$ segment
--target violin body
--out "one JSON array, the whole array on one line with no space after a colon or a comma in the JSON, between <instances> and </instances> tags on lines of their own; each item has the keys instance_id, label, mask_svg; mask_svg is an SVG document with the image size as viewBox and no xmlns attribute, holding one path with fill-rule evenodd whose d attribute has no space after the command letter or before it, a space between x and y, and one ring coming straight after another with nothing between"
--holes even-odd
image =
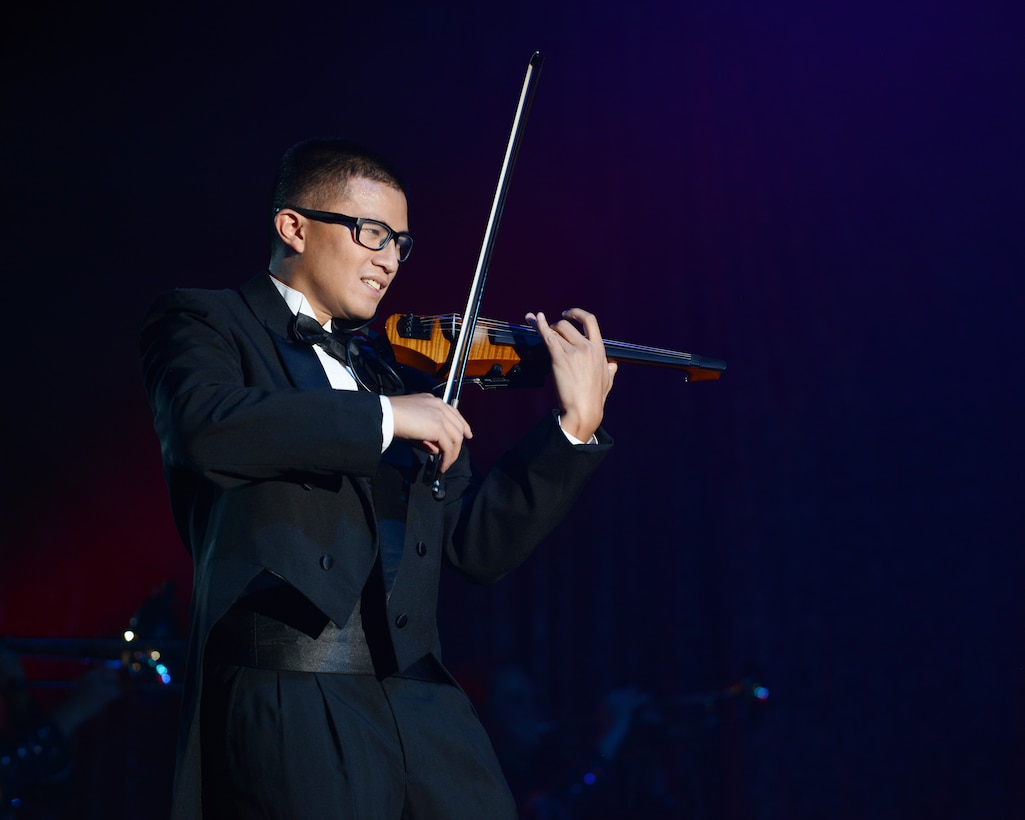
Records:
<instances>
[{"instance_id":1,"label":"violin body","mask_svg":"<svg viewBox=\"0 0 1025 820\"><path fill-rule=\"evenodd\" d=\"M534 327L477 319L469 346L463 381L488 389L502 387L529 387L541 385L550 368L550 359L543 340ZM395 314L386 319L385 330L397 362L440 379L446 376L451 362L452 347L462 327L462 317L458 314L419 316L412 314ZM726 366L724 361L686 353L603 340L609 361L650 365L680 370L688 381L718 380Z\"/></svg>"}]
</instances>

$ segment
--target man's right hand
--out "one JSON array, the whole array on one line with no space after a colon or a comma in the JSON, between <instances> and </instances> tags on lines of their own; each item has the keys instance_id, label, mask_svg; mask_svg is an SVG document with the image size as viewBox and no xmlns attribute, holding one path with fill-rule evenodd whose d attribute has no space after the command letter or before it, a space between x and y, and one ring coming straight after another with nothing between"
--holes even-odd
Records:
<instances>
[{"instance_id":1,"label":"man's right hand","mask_svg":"<svg viewBox=\"0 0 1025 820\"><path fill-rule=\"evenodd\" d=\"M440 456L440 472L445 472L457 459L464 439L472 438L472 429L457 410L440 399L427 393L409 395L390 397L394 420L394 437L418 442L429 452Z\"/></svg>"}]
</instances>

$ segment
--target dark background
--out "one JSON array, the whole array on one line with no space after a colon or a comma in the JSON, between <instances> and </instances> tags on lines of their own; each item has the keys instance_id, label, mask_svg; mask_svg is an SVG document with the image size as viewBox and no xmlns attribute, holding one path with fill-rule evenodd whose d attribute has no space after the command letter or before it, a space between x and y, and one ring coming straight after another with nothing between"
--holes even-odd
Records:
<instances>
[{"instance_id":1,"label":"dark background","mask_svg":"<svg viewBox=\"0 0 1025 820\"><path fill-rule=\"evenodd\" d=\"M547 58L492 262L483 315L508 320L578 304L598 313L606 337L724 358L730 366L720 382L685 385L675 372L623 366L605 420L618 445L567 521L520 571L489 589L446 580L441 615L449 664L469 670L513 659L531 673L553 716L587 716L610 688L634 684L667 701L755 678L771 690L765 704L741 696L680 717L668 760L684 818L1015 818L1025 816L1025 712L1022 707L1023 390L1025 65L1021 13L1013 3L641 2L626 4L251 4L219 7L35 6L4 26L1 80L7 308L0 635L95 637L117 634L160 583L176 583L175 614L183 624L192 569L172 527L136 357L140 316L156 293L171 286L237 286L266 265L267 201L274 164L287 145L309 136L342 135L374 145L407 171L415 247L385 312L462 310L527 59L536 48ZM132 692L81 734L77 817L160 816L165 811L175 693ZM475 428L474 454L484 467L553 402L551 390L467 395L461 407Z\"/></svg>"}]
</instances>

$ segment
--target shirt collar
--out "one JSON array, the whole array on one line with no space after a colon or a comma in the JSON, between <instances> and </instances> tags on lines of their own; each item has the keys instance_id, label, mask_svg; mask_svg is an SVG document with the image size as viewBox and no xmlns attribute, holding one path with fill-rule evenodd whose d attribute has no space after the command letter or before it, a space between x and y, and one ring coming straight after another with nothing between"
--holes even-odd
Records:
<instances>
[{"instance_id":1,"label":"shirt collar","mask_svg":"<svg viewBox=\"0 0 1025 820\"><path fill-rule=\"evenodd\" d=\"M304 294L297 290L292 288L272 275L270 275L271 280L281 295L293 315L302 314L316 319L316 315L307 300ZM323 326L326 331L331 331L331 319Z\"/></svg>"}]
</instances>

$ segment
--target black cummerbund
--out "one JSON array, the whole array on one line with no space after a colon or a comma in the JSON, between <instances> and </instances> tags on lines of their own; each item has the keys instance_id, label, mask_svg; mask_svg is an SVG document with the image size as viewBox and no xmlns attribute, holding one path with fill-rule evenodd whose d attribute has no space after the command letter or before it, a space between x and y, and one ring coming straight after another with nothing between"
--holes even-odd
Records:
<instances>
[{"instance_id":1,"label":"black cummerbund","mask_svg":"<svg viewBox=\"0 0 1025 820\"><path fill-rule=\"evenodd\" d=\"M247 595L239 600L211 631L206 652L207 661L269 670L358 674L375 674L375 669L363 628L359 600L345 625L339 626L332 622L303 595L289 585Z\"/></svg>"},{"instance_id":2,"label":"black cummerbund","mask_svg":"<svg viewBox=\"0 0 1025 820\"><path fill-rule=\"evenodd\" d=\"M361 605L359 600L345 625L338 627L302 594L290 586L282 585L248 594L241 598L215 626L210 633L205 654L206 662L226 664L278 671L387 675L437 682L452 682L441 666L430 654L403 670L388 669L383 672L375 667L363 624Z\"/></svg>"}]
</instances>

